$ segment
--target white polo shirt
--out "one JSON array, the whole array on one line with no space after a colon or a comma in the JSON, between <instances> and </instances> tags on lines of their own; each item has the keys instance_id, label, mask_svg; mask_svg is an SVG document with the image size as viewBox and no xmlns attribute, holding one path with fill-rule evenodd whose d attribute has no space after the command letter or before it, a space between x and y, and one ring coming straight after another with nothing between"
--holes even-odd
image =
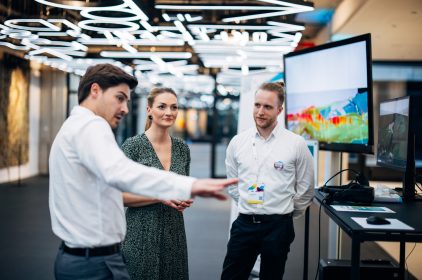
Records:
<instances>
[{"instance_id":1,"label":"white polo shirt","mask_svg":"<svg viewBox=\"0 0 422 280\"><path fill-rule=\"evenodd\" d=\"M262 138L255 126L235 136L231 141L227 149L226 158L227 178L240 178L239 184L228 187L229 194L237 203L239 212L245 214L286 214L294 212L294 217L300 216L311 202L314 194L314 169L312 156L303 138L277 125L267 139ZM255 183L265 185L263 204L248 204L248 188Z\"/></svg>"}]
</instances>

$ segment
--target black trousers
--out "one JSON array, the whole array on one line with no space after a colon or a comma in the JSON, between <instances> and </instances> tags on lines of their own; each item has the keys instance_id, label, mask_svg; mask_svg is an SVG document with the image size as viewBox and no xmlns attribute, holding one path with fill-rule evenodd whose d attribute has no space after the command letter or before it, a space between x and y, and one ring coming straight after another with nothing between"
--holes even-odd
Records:
<instances>
[{"instance_id":1,"label":"black trousers","mask_svg":"<svg viewBox=\"0 0 422 280\"><path fill-rule=\"evenodd\" d=\"M230 234L230 239L227 246L227 253L223 265L222 280L247 280L259 254L261 254L260 279L266 280L275 279L282 279L284 272L288 253L290 250L290 246L295 236L292 215L256 215L256 216L240 214L238 218L233 222Z\"/></svg>"}]
</instances>

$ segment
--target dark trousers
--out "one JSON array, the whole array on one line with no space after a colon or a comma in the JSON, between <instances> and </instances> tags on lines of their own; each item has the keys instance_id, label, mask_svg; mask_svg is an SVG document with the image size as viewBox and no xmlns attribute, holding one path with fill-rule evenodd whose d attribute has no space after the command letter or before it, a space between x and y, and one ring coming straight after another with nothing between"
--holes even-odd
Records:
<instances>
[{"instance_id":1,"label":"dark trousers","mask_svg":"<svg viewBox=\"0 0 422 280\"><path fill-rule=\"evenodd\" d=\"M266 280L273 279L282 279L290 246L295 236L292 217L290 214L286 215L256 215L256 216L240 214L238 218L233 222L230 234L230 239L227 246L227 254L224 261L221 280L247 280L254 265L258 255L261 254L260 279Z\"/></svg>"},{"instance_id":2,"label":"dark trousers","mask_svg":"<svg viewBox=\"0 0 422 280\"><path fill-rule=\"evenodd\" d=\"M104 256L77 256L69 254L63 251L63 247L61 247L57 255L55 263L55 279L60 280L112 280L130 280L121 252Z\"/></svg>"}]
</instances>

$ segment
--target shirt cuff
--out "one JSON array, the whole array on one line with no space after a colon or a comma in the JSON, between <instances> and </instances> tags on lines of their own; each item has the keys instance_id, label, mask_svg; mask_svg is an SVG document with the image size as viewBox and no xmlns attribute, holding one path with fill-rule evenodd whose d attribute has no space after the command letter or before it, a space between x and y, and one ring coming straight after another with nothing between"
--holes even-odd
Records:
<instances>
[{"instance_id":1,"label":"shirt cuff","mask_svg":"<svg viewBox=\"0 0 422 280\"><path fill-rule=\"evenodd\" d=\"M197 180L196 178L192 177L180 176L175 177L177 178L172 178L173 180L174 192L171 196L171 199L187 200L191 198L191 194L193 182Z\"/></svg>"}]
</instances>

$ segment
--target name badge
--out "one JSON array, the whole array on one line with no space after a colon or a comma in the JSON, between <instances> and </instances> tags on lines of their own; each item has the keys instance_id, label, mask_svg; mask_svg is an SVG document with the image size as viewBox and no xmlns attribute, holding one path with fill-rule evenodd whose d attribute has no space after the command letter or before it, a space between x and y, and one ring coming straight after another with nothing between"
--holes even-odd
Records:
<instances>
[{"instance_id":1,"label":"name badge","mask_svg":"<svg viewBox=\"0 0 422 280\"><path fill-rule=\"evenodd\" d=\"M265 184L263 184L263 183L259 185L255 183L248 188L248 196L247 203L252 204L263 204L264 202L264 196Z\"/></svg>"},{"instance_id":2,"label":"name badge","mask_svg":"<svg viewBox=\"0 0 422 280\"><path fill-rule=\"evenodd\" d=\"M274 168L279 171L283 170L284 166L283 162L281 161L275 161L274 164Z\"/></svg>"}]
</instances>

